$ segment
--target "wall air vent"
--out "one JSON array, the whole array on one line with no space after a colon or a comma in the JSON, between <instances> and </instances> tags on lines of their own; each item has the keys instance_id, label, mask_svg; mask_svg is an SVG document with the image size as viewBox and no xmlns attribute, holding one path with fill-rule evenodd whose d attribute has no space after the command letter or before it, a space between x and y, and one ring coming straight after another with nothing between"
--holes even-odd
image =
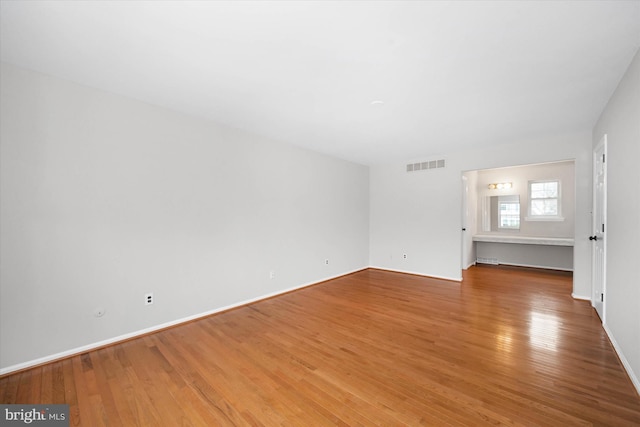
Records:
<instances>
[{"instance_id":1,"label":"wall air vent","mask_svg":"<svg viewBox=\"0 0 640 427\"><path fill-rule=\"evenodd\" d=\"M444 158L439 160L434 160L415 163L407 164L406 169L407 172L412 172L424 170L429 170L441 168L445 168L445 162Z\"/></svg>"}]
</instances>

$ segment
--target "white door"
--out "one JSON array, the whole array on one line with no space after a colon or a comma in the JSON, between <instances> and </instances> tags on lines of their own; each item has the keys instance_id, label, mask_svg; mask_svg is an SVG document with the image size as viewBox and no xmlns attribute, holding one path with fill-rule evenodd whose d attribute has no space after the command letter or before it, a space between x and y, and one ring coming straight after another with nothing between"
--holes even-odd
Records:
<instances>
[{"instance_id":1,"label":"white door","mask_svg":"<svg viewBox=\"0 0 640 427\"><path fill-rule=\"evenodd\" d=\"M466 176L462 175L462 216L461 220L462 224L462 256L460 260L460 270L466 270L468 264L467 255L467 240L465 237L467 230L467 217L469 213L467 212L468 208L469 186Z\"/></svg>"},{"instance_id":2,"label":"white door","mask_svg":"<svg viewBox=\"0 0 640 427\"><path fill-rule=\"evenodd\" d=\"M468 237L468 218L469 214L468 209L468 180L467 176L462 175L462 214L461 218L462 228L462 241L461 245L462 249L461 264L461 269L465 271L471 263L469 259Z\"/></svg>"},{"instance_id":3,"label":"white door","mask_svg":"<svg viewBox=\"0 0 640 427\"><path fill-rule=\"evenodd\" d=\"M593 176L594 193L593 196L593 223L592 234L589 238L592 243L592 303L603 323L605 323L606 307L606 233L606 216L607 176L606 165L607 135L605 134L595 149L593 163L594 167Z\"/></svg>"}]
</instances>

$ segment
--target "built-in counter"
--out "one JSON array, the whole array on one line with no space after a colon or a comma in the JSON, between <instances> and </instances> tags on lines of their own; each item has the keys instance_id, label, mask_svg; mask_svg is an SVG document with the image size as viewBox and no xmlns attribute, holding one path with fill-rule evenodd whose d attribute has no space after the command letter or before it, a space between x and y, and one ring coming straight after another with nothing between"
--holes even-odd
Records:
<instances>
[{"instance_id":1,"label":"built-in counter","mask_svg":"<svg viewBox=\"0 0 640 427\"><path fill-rule=\"evenodd\" d=\"M574 239L572 238L539 237L515 236L509 235L473 235L473 241L480 242L505 243L518 244L543 245L554 246L574 246Z\"/></svg>"},{"instance_id":2,"label":"built-in counter","mask_svg":"<svg viewBox=\"0 0 640 427\"><path fill-rule=\"evenodd\" d=\"M573 271L573 252L574 238L534 237L508 235L488 235L473 235L473 240L476 247L476 257L478 263L493 264L502 264Z\"/></svg>"}]
</instances>

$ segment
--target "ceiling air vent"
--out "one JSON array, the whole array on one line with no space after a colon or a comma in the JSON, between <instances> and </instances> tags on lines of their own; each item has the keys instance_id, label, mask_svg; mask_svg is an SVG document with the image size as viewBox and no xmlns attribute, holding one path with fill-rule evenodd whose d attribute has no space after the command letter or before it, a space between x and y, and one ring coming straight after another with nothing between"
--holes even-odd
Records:
<instances>
[{"instance_id":1,"label":"ceiling air vent","mask_svg":"<svg viewBox=\"0 0 640 427\"><path fill-rule=\"evenodd\" d=\"M445 162L444 158L439 160L434 160L415 163L407 164L406 169L407 172L412 172L424 170L428 170L441 168L445 168Z\"/></svg>"}]
</instances>

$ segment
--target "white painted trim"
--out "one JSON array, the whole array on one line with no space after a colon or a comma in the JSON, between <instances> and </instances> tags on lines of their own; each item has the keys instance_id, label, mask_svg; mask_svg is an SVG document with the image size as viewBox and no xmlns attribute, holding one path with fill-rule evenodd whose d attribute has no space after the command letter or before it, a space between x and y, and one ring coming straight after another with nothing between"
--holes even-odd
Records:
<instances>
[{"instance_id":1,"label":"white painted trim","mask_svg":"<svg viewBox=\"0 0 640 427\"><path fill-rule=\"evenodd\" d=\"M535 268L549 270L553 270L564 271L573 272L573 269L564 268L558 267L554 267L535 265L524 264L512 263L499 262L499 265L504 265L522 267ZM488 265L492 265L494 264L490 264Z\"/></svg>"},{"instance_id":2,"label":"white painted trim","mask_svg":"<svg viewBox=\"0 0 640 427\"><path fill-rule=\"evenodd\" d=\"M617 342L614 337L612 332L605 323L603 327L606 333L625 369L628 375L636 389L640 395L640 381L634 372L631 366L627 360Z\"/></svg>"},{"instance_id":3,"label":"white painted trim","mask_svg":"<svg viewBox=\"0 0 640 427\"><path fill-rule=\"evenodd\" d=\"M596 261L596 244L591 244L591 281L592 305L602 320L603 324L605 324L608 298L601 299L602 305L602 313L598 313L598 300L600 296L595 294L600 293L606 296L607 280L607 242L606 233L603 233L605 238L603 239L602 280L602 289L596 289L595 270L598 264ZM608 137L606 132L601 138L598 144L592 151L592 180L591 184L592 188L592 220L590 234L599 235L598 231L599 227L596 223L597 219L597 208L596 171L597 160L596 159L596 154L602 147L602 155L607 157ZM603 226L607 223L607 206L608 164L603 162L604 179L603 186L602 214Z\"/></svg>"},{"instance_id":4,"label":"white painted trim","mask_svg":"<svg viewBox=\"0 0 640 427\"><path fill-rule=\"evenodd\" d=\"M443 276L439 276L404 270L392 269L384 267L371 266L368 268L393 272L409 274L421 276L430 278L447 280L449 281L462 282L462 277L454 278Z\"/></svg>"},{"instance_id":5,"label":"white painted trim","mask_svg":"<svg viewBox=\"0 0 640 427\"><path fill-rule=\"evenodd\" d=\"M583 300L591 302L591 298L587 296L578 295L574 293L571 294L572 298L579 300Z\"/></svg>"},{"instance_id":6,"label":"white painted trim","mask_svg":"<svg viewBox=\"0 0 640 427\"><path fill-rule=\"evenodd\" d=\"M507 235L503 236L484 234L473 235L472 240L476 242L504 243L509 244L545 245L546 246L574 246L574 238L533 237L525 236L515 236Z\"/></svg>"},{"instance_id":7,"label":"white painted trim","mask_svg":"<svg viewBox=\"0 0 640 427\"><path fill-rule=\"evenodd\" d=\"M553 222L551 221L561 222L565 220L565 218L561 216L525 216L525 221L533 222L538 221L540 221L545 222L543 221Z\"/></svg>"},{"instance_id":8,"label":"white painted trim","mask_svg":"<svg viewBox=\"0 0 640 427\"><path fill-rule=\"evenodd\" d=\"M471 262L463 269L465 270L469 269L471 267L476 265L476 260L475 260Z\"/></svg>"},{"instance_id":9,"label":"white painted trim","mask_svg":"<svg viewBox=\"0 0 640 427\"><path fill-rule=\"evenodd\" d=\"M344 276L368 269L367 266L354 270L303 284L236 303L172 321L167 322L147 328L89 344L54 354L46 356L10 366L5 368L0 368L0 375L4 375L47 363L63 359L90 351L95 349L125 341L131 339L164 329L209 316L218 313L243 306L280 295Z\"/></svg>"}]
</instances>

